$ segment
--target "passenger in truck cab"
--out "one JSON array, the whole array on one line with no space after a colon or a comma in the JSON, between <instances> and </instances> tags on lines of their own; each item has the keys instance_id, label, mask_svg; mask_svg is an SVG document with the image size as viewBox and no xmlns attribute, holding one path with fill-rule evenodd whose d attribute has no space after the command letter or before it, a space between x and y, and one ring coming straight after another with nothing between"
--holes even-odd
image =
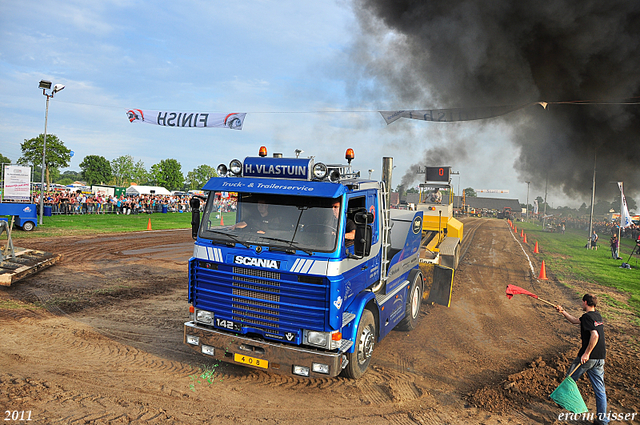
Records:
<instances>
[{"instance_id":1,"label":"passenger in truck cab","mask_svg":"<svg viewBox=\"0 0 640 425\"><path fill-rule=\"evenodd\" d=\"M356 227L355 222L351 218L347 218L345 232L345 237L346 247L350 246L354 244ZM332 205L332 210L335 224L332 228L336 229L339 222L340 206L340 201L335 201Z\"/></svg>"}]
</instances>

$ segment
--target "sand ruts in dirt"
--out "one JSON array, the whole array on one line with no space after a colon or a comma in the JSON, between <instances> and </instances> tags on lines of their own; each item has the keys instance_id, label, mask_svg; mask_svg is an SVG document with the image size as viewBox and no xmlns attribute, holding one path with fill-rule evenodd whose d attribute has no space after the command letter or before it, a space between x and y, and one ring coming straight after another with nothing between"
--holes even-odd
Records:
<instances>
[{"instance_id":1,"label":"sand ruts in dirt","mask_svg":"<svg viewBox=\"0 0 640 425\"><path fill-rule=\"evenodd\" d=\"M510 282L572 309L580 292L603 290L575 281L571 289L552 280L536 282L520 247L504 221L485 219L465 219L464 256L456 273L452 307L422 305L419 327L411 332L393 332L376 346L370 371L358 382L342 378L302 380L225 364L215 365L182 344L182 324L188 319L187 286L187 261L192 252L191 230L148 232L97 237L69 237L23 241L35 248L62 253L65 258L55 266L0 292L0 407L4 410L30 410L36 423L127 423L224 424L251 423L450 424L467 423L500 424L553 423L562 410L545 397L560 381L578 348L579 330L565 322L555 310L527 297L508 300L503 291ZM612 411L632 411L640 406L638 390L640 355L639 332L627 313L603 305L607 329L608 352L606 381ZM590 409L596 407L589 384L583 379L578 384ZM624 296L608 291L609 295L623 301Z\"/></svg>"}]
</instances>

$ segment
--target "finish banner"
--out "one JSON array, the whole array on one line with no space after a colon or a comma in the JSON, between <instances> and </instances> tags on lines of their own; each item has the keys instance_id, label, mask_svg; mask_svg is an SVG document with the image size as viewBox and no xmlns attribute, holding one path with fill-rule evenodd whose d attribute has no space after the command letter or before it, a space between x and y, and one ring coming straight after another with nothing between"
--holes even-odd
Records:
<instances>
[{"instance_id":1,"label":"finish banner","mask_svg":"<svg viewBox=\"0 0 640 425\"><path fill-rule=\"evenodd\" d=\"M179 127L220 128L225 128L237 130L241 130L242 128L246 113L224 113L202 112L184 112L162 111L155 111L135 109L131 109L127 111L127 116L130 122L143 122L162 126Z\"/></svg>"},{"instance_id":2,"label":"finish banner","mask_svg":"<svg viewBox=\"0 0 640 425\"><path fill-rule=\"evenodd\" d=\"M532 104L528 104L471 108L438 109L422 110L379 111L388 125L401 118L405 118L435 122L455 122L477 120L492 118L507 114L526 107Z\"/></svg>"}]
</instances>

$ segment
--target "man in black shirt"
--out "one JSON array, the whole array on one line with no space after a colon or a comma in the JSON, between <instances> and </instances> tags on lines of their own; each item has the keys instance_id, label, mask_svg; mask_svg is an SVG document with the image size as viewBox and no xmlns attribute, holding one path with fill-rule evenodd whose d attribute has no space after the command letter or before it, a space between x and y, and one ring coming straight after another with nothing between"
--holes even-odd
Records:
<instances>
[{"instance_id":1,"label":"man in black shirt","mask_svg":"<svg viewBox=\"0 0 640 425\"><path fill-rule=\"evenodd\" d=\"M277 217L273 217L269 212L269 205L263 200L257 201L257 212L250 216L249 217L249 224L245 221L239 222L232 226L230 230L239 229L243 229L248 227L248 229L259 234L264 234L268 231L273 229L273 228L279 221Z\"/></svg>"},{"instance_id":2,"label":"man in black shirt","mask_svg":"<svg viewBox=\"0 0 640 425\"><path fill-rule=\"evenodd\" d=\"M606 392L604 382L604 366L606 354L603 320L600 313L596 311L597 297L591 294L585 294L582 299L582 309L585 313L579 319L568 313L558 304L556 308L571 324L580 324L582 345L577 357L569 369L571 371L580 365L571 376L576 382L585 372L591 383L595 394L597 414L597 423L608 425Z\"/></svg>"}]
</instances>

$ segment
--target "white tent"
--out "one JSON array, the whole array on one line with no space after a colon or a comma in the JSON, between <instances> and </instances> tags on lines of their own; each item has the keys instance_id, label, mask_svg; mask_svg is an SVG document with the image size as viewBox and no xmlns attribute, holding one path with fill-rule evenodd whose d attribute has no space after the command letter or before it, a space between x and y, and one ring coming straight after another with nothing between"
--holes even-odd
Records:
<instances>
[{"instance_id":1,"label":"white tent","mask_svg":"<svg viewBox=\"0 0 640 425\"><path fill-rule=\"evenodd\" d=\"M166 188L157 186L145 186L133 185L126 189L126 195L148 195L152 194L157 195L172 195Z\"/></svg>"}]
</instances>

